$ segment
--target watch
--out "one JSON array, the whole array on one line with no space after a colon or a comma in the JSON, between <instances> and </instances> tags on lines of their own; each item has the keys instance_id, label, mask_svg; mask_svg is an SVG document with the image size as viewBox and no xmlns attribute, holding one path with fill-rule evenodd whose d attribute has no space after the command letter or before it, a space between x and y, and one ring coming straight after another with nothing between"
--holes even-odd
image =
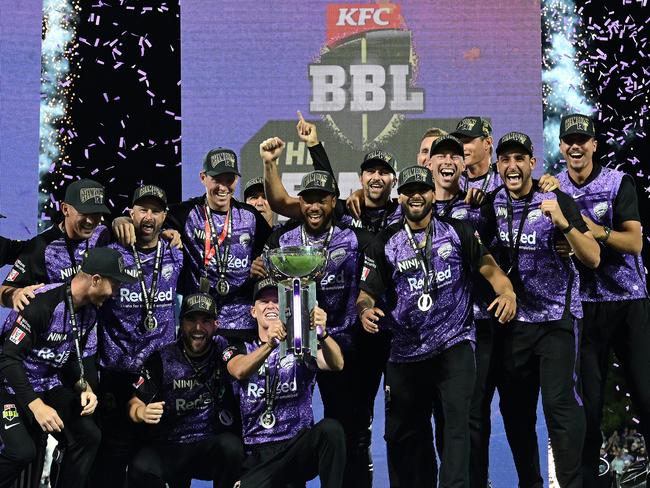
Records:
<instances>
[{"instance_id":1,"label":"watch","mask_svg":"<svg viewBox=\"0 0 650 488\"><path fill-rule=\"evenodd\" d=\"M599 236L596 240L601 243L606 243L609 238L611 234L612 230L611 228L607 226L603 226L604 234L603 236Z\"/></svg>"}]
</instances>

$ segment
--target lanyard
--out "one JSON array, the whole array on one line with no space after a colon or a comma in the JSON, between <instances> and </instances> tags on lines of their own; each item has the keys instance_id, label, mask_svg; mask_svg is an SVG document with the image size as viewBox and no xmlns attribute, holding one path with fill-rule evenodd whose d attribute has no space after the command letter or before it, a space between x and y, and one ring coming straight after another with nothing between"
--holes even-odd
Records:
<instances>
[{"instance_id":1,"label":"lanyard","mask_svg":"<svg viewBox=\"0 0 650 488\"><path fill-rule=\"evenodd\" d=\"M77 262L74 251L73 244L64 231L64 239L65 245L71 264L73 271L68 279L69 282L79 270L81 266ZM87 256L89 246L88 239L85 240L85 249L84 256Z\"/></svg>"},{"instance_id":2,"label":"lanyard","mask_svg":"<svg viewBox=\"0 0 650 488\"><path fill-rule=\"evenodd\" d=\"M85 378L85 371L82 359L82 355L80 341L80 333L74 308L70 283L66 287L66 302L69 316L69 320L72 328L72 333L74 341L80 373L80 377L75 386L82 391L85 391L87 386L87 382Z\"/></svg>"},{"instance_id":3,"label":"lanyard","mask_svg":"<svg viewBox=\"0 0 650 488\"><path fill-rule=\"evenodd\" d=\"M329 258L328 247L330 243L333 236L334 229L334 225L331 226L327 234L323 240L314 242L311 242L308 236L304 224L301 227L301 241L303 246L316 245L322 245L325 255L326 261L323 270L327 266L327 262Z\"/></svg>"},{"instance_id":4,"label":"lanyard","mask_svg":"<svg viewBox=\"0 0 650 488\"><path fill-rule=\"evenodd\" d=\"M506 274L509 275L516 265L518 269L518 260L520 243L521 243L523 227L529 212L529 208L534 194L534 187L525 198L525 203L519 224L516 239L513 234L513 212L512 199L508 191L506 189L507 203L507 215L509 247L510 266Z\"/></svg>"},{"instance_id":5,"label":"lanyard","mask_svg":"<svg viewBox=\"0 0 650 488\"><path fill-rule=\"evenodd\" d=\"M409 225L405 219L404 226L408 240L419 262L422 271L424 275L423 286L423 295L428 295L433 285L434 291L436 291L436 285L435 276L432 277L429 267L431 258L431 253L433 237L435 237L435 226L433 223L434 218L432 213L431 221L425 230L425 240L424 251L416 243ZM435 267L432 272L435 275Z\"/></svg>"},{"instance_id":6,"label":"lanyard","mask_svg":"<svg viewBox=\"0 0 650 488\"><path fill-rule=\"evenodd\" d=\"M387 226L389 216L393 214L396 207L390 208L392 202L389 201L383 209L383 213L381 218L373 220L367 215L368 209L361 214L361 223L363 229L376 234L382 230Z\"/></svg>"},{"instance_id":7,"label":"lanyard","mask_svg":"<svg viewBox=\"0 0 650 488\"><path fill-rule=\"evenodd\" d=\"M143 296L143 300L145 307L145 327L150 330L156 328L157 322L154 316L155 306L155 298L158 287L158 283L162 261L162 245L159 238L157 245L155 257L150 291L148 291L146 285L140 257L135 245L132 245L132 249L136 266L138 278Z\"/></svg>"},{"instance_id":8,"label":"lanyard","mask_svg":"<svg viewBox=\"0 0 650 488\"><path fill-rule=\"evenodd\" d=\"M210 208L206 203L204 207L206 221L205 230L204 275L208 276L207 268L212 257L216 255L217 271L220 278L224 278L225 276L230 247L230 242L232 234L232 211L228 210L225 217L224 226L221 233L217 236L212 219L212 213ZM221 248L223 245L223 253Z\"/></svg>"},{"instance_id":9,"label":"lanyard","mask_svg":"<svg viewBox=\"0 0 650 488\"><path fill-rule=\"evenodd\" d=\"M280 374L279 369L279 358L274 368L276 372L271 380L271 368L269 364L269 358L267 358L264 363L265 385L265 403L266 405L265 412L273 413L277 391L277 386Z\"/></svg>"},{"instance_id":10,"label":"lanyard","mask_svg":"<svg viewBox=\"0 0 650 488\"><path fill-rule=\"evenodd\" d=\"M481 185L480 191L485 193L492 178L495 171L491 163L488 167L488 171L485 176ZM469 188L469 177L466 169L465 174L465 178L463 190L466 194Z\"/></svg>"},{"instance_id":11,"label":"lanyard","mask_svg":"<svg viewBox=\"0 0 650 488\"><path fill-rule=\"evenodd\" d=\"M440 217L445 217L452 209L455 204L460 200L461 196L461 192L458 192L452 199L448 200L442 210L438 211L437 210L437 201L434 207L436 210L436 214Z\"/></svg>"},{"instance_id":12,"label":"lanyard","mask_svg":"<svg viewBox=\"0 0 650 488\"><path fill-rule=\"evenodd\" d=\"M183 355L187 362L189 364L193 371L197 380L203 386L207 389L210 395L210 399L204 399L203 403L208 404L217 399L215 391L210 384L209 378L207 381L204 377L203 371L197 367L195 363L191 359L186 352L184 344L181 344ZM211 343L209 355L211 357L208 361L208 369L211 364L215 364L216 371L218 371L218 368L214 362L212 357L213 355L213 347Z\"/></svg>"}]
</instances>

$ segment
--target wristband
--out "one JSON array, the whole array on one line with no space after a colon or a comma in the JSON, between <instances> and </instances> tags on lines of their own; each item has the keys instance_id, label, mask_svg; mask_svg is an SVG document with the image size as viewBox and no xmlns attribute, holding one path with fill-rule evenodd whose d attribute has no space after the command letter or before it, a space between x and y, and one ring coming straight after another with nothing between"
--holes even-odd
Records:
<instances>
[{"instance_id":1,"label":"wristband","mask_svg":"<svg viewBox=\"0 0 650 488\"><path fill-rule=\"evenodd\" d=\"M574 229L574 227L573 225L569 223L569 225L564 229L562 229L562 233L566 235L567 234L573 229Z\"/></svg>"},{"instance_id":2,"label":"wristband","mask_svg":"<svg viewBox=\"0 0 650 488\"><path fill-rule=\"evenodd\" d=\"M606 243L609 238L612 231L612 229L606 226L603 226L604 234L605 235L595 239L599 242L604 244L605 243Z\"/></svg>"},{"instance_id":3,"label":"wristband","mask_svg":"<svg viewBox=\"0 0 650 488\"><path fill-rule=\"evenodd\" d=\"M322 335L317 337L317 339L319 342L323 342L324 341L329 337L330 337L329 331L325 330L325 331Z\"/></svg>"}]
</instances>

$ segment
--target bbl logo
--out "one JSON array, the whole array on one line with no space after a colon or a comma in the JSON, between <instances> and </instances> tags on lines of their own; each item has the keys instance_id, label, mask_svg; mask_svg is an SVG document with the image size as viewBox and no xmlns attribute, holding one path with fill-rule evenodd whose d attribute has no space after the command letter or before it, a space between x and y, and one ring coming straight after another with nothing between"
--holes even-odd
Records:
<instances>
[{"instance_id":1,"label":"bbl logo","mask_svg":"<svg viewBox=\"0 0 650 488\"><path fill-rule=\"evenodd\" d=\"M3 414L2 412L3 419L10 421L11 421L15 418L19 417L19 414L15 405L16 404L4 404L3 409Z\"/></svg>"},{"instance_id":2,"label":"bbl logo","mask_svg":"<svg viewBox=\"0 0 650 488\"><path fill-rule=\"evenodd\" d=\"M310 112L322 114L340 140L356 149L363 150L370 149L396 133L406 113L422 113L424 109L424 90L412 87L417 63L412 44L411 33L406 27L398 4L332 4L327 6L327 42L318 60L308 66L312 92Z\"/></svg>"}]
</instances>

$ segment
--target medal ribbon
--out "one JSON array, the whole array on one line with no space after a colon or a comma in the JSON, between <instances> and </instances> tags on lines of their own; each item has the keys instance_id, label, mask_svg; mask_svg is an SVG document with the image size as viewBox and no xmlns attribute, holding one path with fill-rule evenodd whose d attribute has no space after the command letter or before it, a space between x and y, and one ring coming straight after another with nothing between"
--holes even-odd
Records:
<instances>
[{"instance_id":1,"label":"medal ribbon","mask_svg":"<svg viewBox=\"0 0 650 488\"><path fill-rule=\"evenodd\" d=\"M217 236L212 219L212 212L206 202L204 207L205 215L205 240L204 263L204 276L207 277L208 273L207 269L211 259L216 255L217 271L220 278L224 278L230 250L230 241L232 234L232 226L231 209L226 214L222 232ZM227 245L223 244L227 239ZM223 245L223 253L221 248Z\"/></svg>"},{"instance_id":2,"label":"medal ribbon","mask_svg":"<svg viewBox=\"0 0 650 488\"><path fill-rule=\"evenodd\" d=\"M80 340L80 333L74 308L70 283L66 287L66 303L69 315L69 319L72 329L72 333L74 341L80 373L80 383L85 383L85 369L83 364Z\"/></svg>"},{"instance_id":3,"label":"medal ribbon","mask_svg":"<svg viewBox=\"0 0 650 488\"><path fill-rule=\"evenodd\" d=\"M264 366L265 382L265 402L266 406L265 413L268 412L272 413L273 412L277 391L276 391L279 378L280 374L279 369L279 357L276 363L275 374L271 380L271 378L269 361L270 357L265 360Z\"/></svg>"},{"instance_id":4,"label":"medal ribbon","mask_svg":"<svg viewBox=\"0 0 650 488\"><path fill-rule=\"evenodd\" d=\"M488 167L488 171L485 176L481 185L480 191L485 193L491 179L494 173L494 169L492 163ZM467 170L464 171L465 179L463 187L463 192L467 193L469 186L469 178Z\"/></svg>"},{"instance_id":5,"label":"medal ribbon","mask_svg":"<svg viewBox=\"0 0 650 488\"><path fill-rule=\"evenodd\" d=\"M301 240L303 246L318 245L322 245L325 253L325 264L323 267L324 270L327 265L329 255L328 248L330 243L333 236L334 229L334 225L331 226L325 239L321 242L310 242L309 238L305 229L305 225L301 225Z\"/></svg>"},{"instance_id":6,"label":"medal ribbon","mask_svg":"<svg viewBox=\"0 0 650 488\"><path fill-rule=\"evenodd\" d=\"M422 271L424 275L423 285L424 285L423 295L429 294L433 282L434 291L436 290L435 275L435 267L433 270L433 278L429 268L431 258L432 242L435 232L435 227L433 224L434 218L432 214L432 218L425 231L425 240L424 253L422 250L416 243L409 225L405 219L404 226L408 240L419 262Z\"/></svg>"},{"instance_id":7,"label":"medal ribbon","mask_svg":"<svg viewBox=\"0 0 650 488\"><path fill-rule=\"evenodd\" d=\"M438 211L437 210L437 201L433 208L436 209L436 214L440 217L445 217L452 209L455 204L459 201L461 197L461 193L459 191L452 199L448 200L442 210Z\"/></svg>"},{"instance_id":8,"label":"medal ribbon","mask_svg":"<svg viewBox=\"0 0 650 488\"><path fill-rule=\"evenodd\" d=\"M521 243L523 227L529 212L529 208L534 194L534 188L532 188L529 194L525 198L525 202L518 228L516 240L513 234L513 209L511 196L506 189L507 203L507 215L509 247L509 252L510 266L506 274L510 274L513 269L518 265L519 248Z\"/></svg>"},{"instance_id":9,"label":"medal ribbon","mask_svg":"<svg viewBox=\"0 0 650 488\"><path fill-rule=\"evenodd\" d=\"M132 250L137 271L138 278L142 292L145 309L145 314L148 316L153 316L155 309L155 297L158 287L158 281L160 273L162 261L162 245L159 238L157 245L152 276L151 287L149 293L147 290L142 265L142 263L135 245L132 245Z\"/></svg>"},{"instance_id":10,"label":"medal ribbon","mask_svg":"<svg viewBox=\"0 0 650 488\"><path fill-rule=\"evenodd\" d=\"M210 395L212 400L216 401L218 398L210 384L210 381L204 379L203 371L198 368L188 355L185 349L184 343L181 345L184 358L192 369L197 379L208 391ZM211 342L210 348L210 352L209 354L210 358L207 363L209 367L210 363L211 364L216 364L212 358L214 350ZM216 371L218 369L215 365Z\"/></svg>"},{"instance_id":11,"label":"medal ribbon","mask_svg":"<svg viewBox=\"0 0 650 488\"><path fill-rule=\"evenodd\" d=\"M77 261L75 256L75 252L74 245L71 239L70 240L64 230L64 239L65 245L71 264L73 272L67 280L67 282L71 281L74 276L79 270L81 266ZM87 255L89 246L88 239L83 242L85 242L85 255Z\"/></svg>"}]
</instances>

